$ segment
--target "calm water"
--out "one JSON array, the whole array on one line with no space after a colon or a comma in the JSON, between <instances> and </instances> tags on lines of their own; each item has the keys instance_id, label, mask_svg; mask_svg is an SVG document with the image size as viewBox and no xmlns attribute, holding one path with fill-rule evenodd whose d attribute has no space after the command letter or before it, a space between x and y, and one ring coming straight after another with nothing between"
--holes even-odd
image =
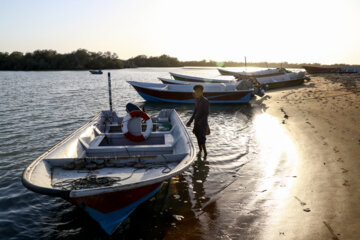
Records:
<instances>
[{"instance_id":1,"label":"calm water","mask_svg":"<svg viewBox=\"0 0 360 240\"><path fill-rule=\"evenodd\" d=\"M128 218L111 238L116 239L203 239L226 238L248 239L258 235L262 228L267 226L272 210L280 207L285 188L291 184L296 156L294 147L277 121L265 113L267 106L263 105L260 100L254 100L251 104L241 105L212 105L209 119L211 132L207 142L209 154L206 159L200 157L190 169L163 185L161 190L155 197L143 204ZM55 72L0 72L0 239L105 239L109 238L94 221L81 210L73 206L64 200L34 193L26 189L21 182L22 171L37 157L81 126L99 111L108 109L107 75L92 75L85 71L59 71ZM175 108L184 122L190 119L193 105L161 104L144 102L131 86L126 83L127 80L158 82L156 78L168 76L168 71L207 77L219 77L216 69L198 70L194 69L144 68L143 69L112 70L113 102L114 108L118 115L125 115L125 103L132 102L144 107L150 115L155 114L162 108ZM274 143L274 135L278 136Z\"/></svg>"}]
</instances>

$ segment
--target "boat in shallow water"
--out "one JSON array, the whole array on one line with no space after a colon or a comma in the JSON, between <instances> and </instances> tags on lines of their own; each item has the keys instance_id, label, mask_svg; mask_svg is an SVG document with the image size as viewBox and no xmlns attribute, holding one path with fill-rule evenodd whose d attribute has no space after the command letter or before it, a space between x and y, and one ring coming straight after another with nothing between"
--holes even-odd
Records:
<instances>
[{"instance_id":1,"label":"boat in shallow water","mask_svg":"<svg viewBox=\"0 0 360 240\"><path fill-rule=\"evenodd\" d=\"M145 119L146 114L138 110L132 111L126 117L118 117L114 111L102 111L80 128L34 161L24 170L22 178L23 185L29 189L38 193L62 198L83 209L103 228L106 233L112 234L124 219L128 217L136 208L140 204L156 194L163 182L181 173L192 164L195 156L195 147L176 111L172 109L160 110L158 116ZM146 134L142 132L139 124L142 116L146 122ZM134 127L139 129L138 136L130 134ZM139 125L135 124L131 121L138 121ZM140 115L133 115L133 113L140 113Z\"/></svg>"},{"instance_id":2,"label":"boat in shallow water","mask_svg":"<svg viewBox=\"0 0 360 240\"><path fill-rule=\"evenodd\" d=\"M92 74L101 74L99 75L103 74L102 70L90 70L89 72Z\"/></svg>"},{"instance_id":3,"label":"boat in shallow water","mask_svg":"<svg viewBox=\"0 0 360 240\"><path fill-rule=\"evenodd\" d=\"M139 94L141 96L148 101L160 102L179 103L194 103L195 99L193 95L193 85L183 84L185 85L175 84L171 84L149 83L144 82L126 81L131 85L132 85ZM212 103L248 103L250 100L250 98L254 92L254 89L250 89L240 90L237 89L237 84L229 84L220 83L216 84L204 84L204 96Z\"/></svg>"}]
</instances>

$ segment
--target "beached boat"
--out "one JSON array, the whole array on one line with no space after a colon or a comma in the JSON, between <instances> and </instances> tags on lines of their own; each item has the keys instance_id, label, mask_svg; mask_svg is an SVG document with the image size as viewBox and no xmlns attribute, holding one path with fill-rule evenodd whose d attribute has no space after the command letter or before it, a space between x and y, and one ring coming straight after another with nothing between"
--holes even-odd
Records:
<instances>
[{"instance_id":1,"label":"beached boat","mask_svg":"<svg viewBox=\"0 0 360 240\"><path fill-rule=\"evenodd\" d=\"M340 68L336 67L324 67L308 66L303 66L303 67L306 71L307 72L311 74L324 73L338 73L340 72Z\"/></svg>"},{"instance_id":2,"label":"beached boat","mask_svg":"<svg viewBox=\"0 0 360 240\"><path fill-rule=\"evenodd\" d=\"M104 73L100 70L90 70L89 72L92 74L102 74Z\"/></svg>"},{"instance_id":3,"label":"beached boat","mask_svg":"<svg viewBox=\"0 0 360 240\"><path fill-rule=\"evenodd\" d=\"M195 147L175 109L161 110L158 116L150 118L154 123L150 130L151 134L144 141L140 142L129 140L124 132L124 125L129 118L118 117L115 112L105 111L101 112L79 129L34 161L25 169L22 179L24 186L33 191L39 193L62 198L83 209L94 219L99 223L106 233L111 234L128 215L140 204L155 194L163 182L181 173L192 164L195 154Z\"/></svg>"},{"instance_id":4,"label":"beached boat","mask_svg":"<svg viewBox=\"0 0 360 240\"><path fill-rule=\"evenodd\" d=\"M272 89L288 87L302 84L305 80L309 80L309 78L305 76L305 72L301 72L297 73L288 73L281 75L274 76L268 77L257 78L253 78L251 79L256 79L259 84L260 82L260 85L266 85L268 89ZM211 85L216 83L210 82L196 82L180 80L176 80L163 78L157 78L165 84L183 84L190 85L199 84L206 85L210 84ZM236 80L230 81L230 80L225 84L230 85L239 84L242 80L234 81ZM247 80L251 80L250 76Z\"/></svg>"},{"instance_id":5,"label":"beached boat","mask_svg":"<svg viewBox=\"0 0 360 240\"><path fill-rule=\"evenodd\" d=\"M231 75L237 77L265 77L281 75L286 73L290 73L291 72L283 68L270 69L257 71L253 72L239 71L235 71L222 68L218 68L218 71L223 75Z\"/></svg>"},{"instance_id":6,"label":"beached boat","mask_svg":"<svg viewBox=\"0 0 360 240\"><path fill-rule=\"evenodd\" d=\"M360 73L360 67L325 67L307 66L303 66L303 67L307 72L311 74L328 73L334 73L345 74Z\"/></svg>"},{"instance_id":7,"label":"beached boat","mask_svg":"<svg viewBox=\"0 0 360 240\"><path fill-rule=\"evenodd\" d=\"M300 72L296 73L294 72L292 73L287 73L282 75L267 77L256 78L257 81L262 85L266 85L268 90L269 89L273 89L289 87L298 85L303 84L305 80L310 80L310 78L306 76L305 77L305 72Z\"/></svg>"},{"instance_id":8,"label":"beached boat","mask_svg":"<svg viewBox=\"0 0 360 240\"><path fill-rule=\"evenodd\" d=\"M142 82L128 81L129 84L132 85L139 94L141 96L148 101L162 102L179 103L194 103L195 101L193 94L193 85L162 84L158 83L148 83ZM238 91L236 83L231 85L222 83L218 84L213 84L208 84L204 85L204 96L212 103L248 103L252 94L255 89L239 90Z\"/></svg>"},{"instance_id":9,"label":"beached boat","mask_svg":"<svg viewBox=\"0 0 360 240\"><path fill-rule=\"evenodd\" d=\"M340 74L345 74L350 73L348 74L356 73L360 73L360 67L341 67L340 70Z\"/></svg>"},{"instance_id":10,"label":"beached boat","mask_svg":"<svg viewBox=\"0 0 360 240\"><path fill-rule=\"evenodd\" d=\"M175 73L169 72L172 77L177 80L182 81L190 82L201 83L228 83L232 81L233 80L219 79L213 79L197 77L186 75L179 74Z\"/></svg>"}]
</instances>

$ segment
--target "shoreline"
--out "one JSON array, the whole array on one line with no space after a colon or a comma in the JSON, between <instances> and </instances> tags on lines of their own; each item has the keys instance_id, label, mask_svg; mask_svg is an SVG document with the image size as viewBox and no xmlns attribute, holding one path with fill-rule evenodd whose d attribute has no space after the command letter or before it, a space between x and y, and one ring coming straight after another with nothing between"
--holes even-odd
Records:
<instances>
[{"instance_id":1,"label":"shoreline","mask_svg":"<svg viewBox=\"0 0 360 240\"><path fill-rule=\"evenodd\" d=\"M360 74L349 76L333 74L322 74L320 75L311 75L311 81L302 86L270 92L266 95L270 97L262 102L269 107L264 111L273 116L283 123L287 132L297 147L299 159L297 165L296 174L297 178L289 192L283 207L278 211L263 233L263 239L314 239L359 239L360 233L360 208L356 206L360 196L360 180L357 175L360 168L360 91L358 87L360 83Z\"/></svg>"}]
</instances>

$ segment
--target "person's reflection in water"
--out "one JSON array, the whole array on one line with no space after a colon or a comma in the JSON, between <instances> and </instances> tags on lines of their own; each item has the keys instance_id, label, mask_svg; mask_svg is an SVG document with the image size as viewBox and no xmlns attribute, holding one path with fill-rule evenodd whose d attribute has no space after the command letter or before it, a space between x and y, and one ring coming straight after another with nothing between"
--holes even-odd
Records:
<instances>
[{"instance_id":1,"label":"person's reflection in water","mask_svg":"<svg viewBox=\"0 0 360 240\"><path fill-rule=\"evenodd\" d=\"M209 163L206 158L206 155L202 160L200 155L194 163L193 166L193 175L192 180L193 184L193 188L195 199L195 209L201 209L202 203L209 200L205 198L205 193L204 184L208 175L209 171Z\"/></svg>"}]
</instances>

